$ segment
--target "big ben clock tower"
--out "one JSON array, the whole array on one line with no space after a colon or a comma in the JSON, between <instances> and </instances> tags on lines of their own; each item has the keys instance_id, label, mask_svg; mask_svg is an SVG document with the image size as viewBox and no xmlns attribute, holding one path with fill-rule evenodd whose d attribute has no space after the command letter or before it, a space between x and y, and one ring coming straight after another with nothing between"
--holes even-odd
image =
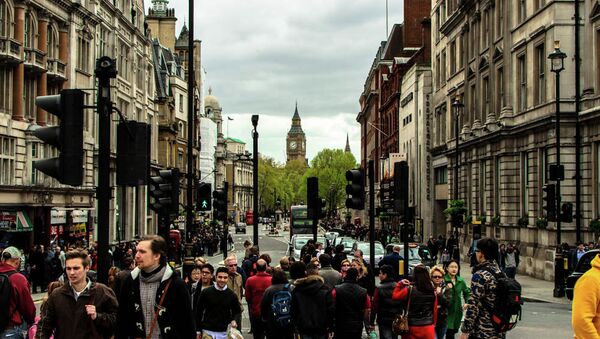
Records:
<instances>
[{"instance_id":1,"label":"big ben clock tower","mask_svg":"<svg viewBox=\"0 0 600 339\"><path fill-rule=\"evenodd\" d=\"M297 102L296 107L292 120L292 124L290 129L287 135L286 142L286 147L287 161L298 159L306 160L306 138L301 126L301 120L298 111Z\"/></svg>"}]
</instances>

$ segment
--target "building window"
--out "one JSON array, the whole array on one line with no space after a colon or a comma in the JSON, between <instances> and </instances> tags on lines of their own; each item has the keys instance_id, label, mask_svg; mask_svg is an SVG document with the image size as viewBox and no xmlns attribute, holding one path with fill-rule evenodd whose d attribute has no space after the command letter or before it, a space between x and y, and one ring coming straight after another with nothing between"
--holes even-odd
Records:
<instances>
[{"instance_id":1,"label":"building window","mask_svg":"<svg viewBox=\"0 0 600 339\"><path fill-rule=\"evenodd\" d=\"M487 198L486 194L487 182L487 170L486 161L484 160L480 162L479 181L479 211L480 215L487 215Z\"/></svg>"},{"instance_id":2,"label":"building window","mask_svg":"<svg viewBox=\"0 0 600 339\"><path fill-rule=\"evenodd\" d=\"M32 142L30 145L31 153L32 164L31 171L31 183L32 185L36 185L40 184L40 172L37 170L33 168L33 162L41 158L41 154L40 154L42 149L41 144L36 142Z\"/></svg>"},{"instance_id":3,"label":"building window","mask_svg":"<svg viewBox=\"0 0 600 339\"><path fill-rule=\"evenodd\" d=\"M450 75L454 75L456 72L456 41L453 41L450 43L449 60Z\"/></svg>"},{"instance_id":4,"label":"building window","mask_svg":"<svg viewBox=\"0 0 600 339\"><path fill-rule=\"evenodd\" d=\"M56 41L57 41L56 32L53 26L52 25L48 25L47 38L47 51L48 59L56 59L57 44Z\"/></svg>"},{"instance_id":5,"label":"building window","mask_svg":"<svg viewBox=\"0 0 600 339\"><path fill-rule=\"evenodd\" d=\"M130 74L129 55L129 48L126 44L122 43L121 43L120 47L120 51L118 65L118 69L119 75L125 79L125 80L129 81Z\"/></svg>"},{"instance_id":6,"label":"building window","mask_svg":"<svg viewBox=\"0 0 600 339\"><path fill-rule=\"evenodd\" d=\"M444 84L446 83L447 76L446 71L446 50L444 49L442 50L441 59L441 64L440 68L441 78L441 83Z\"/></svg>"},{"instance_id":7,"label":"building window","mask_svg":"<svg viewBox=\"0 0 600 339\"><path fill-rule=\"evenodd\" d=\"M488 47L489 41L490 27L489 22L489 12L490 11L486 10L483 15L483 23L482 27L483 31L482 38L482 49L484 49Z\"/></svg>"},{"instance_id":8,"label":"building window","mask_svg":"<svg viewBox=\"0 0 600 339\"><path fill-rule=\"evenodd\" d=\"M504 28L504 0L497 0L496 5L497 18L496 21L496 31L497 35L496 37L498 38L503 36Z\"/></svg>"},{"instance_id":9,"label":"building window","mask_svg":"<svg viewBox=\"0 0 600 339\"><path fill-rule=\"evenodd\" d=\"M489 116L490 110L490 102L491 98L489 82L489 76L487 76L483 78L482 98L483 96L483 110L481 118L482 123L486 118L488 114Z\"/></svg>"},{"instance_id":10,"label":"building window","mask_svg":"<svg viewBox=\"0 0 600 339\"><path fill-rule=\"evenodd\" d=\"M519 23L522 23L526 18L526 0L517 0L518 4L518 17Z\"/></svg>"},{"instance_id":11,"label":"building window","mask_svg":"<svg viewBox=\"0 0 600 339\"><path fill-rule=\"evenodd\" d=\"M498 116L501 112L501 111L505 104L504 99L504 84L503 67L499 67L497 71L496 84L496 113Z\"/></svg>"},{"instance_id":12,"label":"building window","mask_svg":"<svg viewBox=\"0 0 600 339\"><path fill-rule=\"evenodd\" d=\"M182 112L183 112L184 108L183 110L184 104L184 98L182 94L180 94L179 97L179 111Z\"/></svg>"},{"instance_id":13,"label":"building window","mask_svg":"<svg viewBox=\"0 0 600 339\"><path fill-rule=\"evenodd\" d=\"M538 194L539 198L538 209L543 213L542 207L543 205L543 198L542 200L543 193L542 189L546 182L547 176L548 153L547 148L540 148L538 152L538 171L539 175L538 176L539 180L538 185Z\"/></svg>"},{"instance_id":14,"label":"building window","mask_svg":"<svg viewBox=\"0 0 600 339\"><path fill-rule=\"evenodd\" d=\"M0 36L5 37L9 36L8 35L8 26L7 24L9 16L7 12L7 7L5 2L4 1L0 1Z\"/></svg>"},{"instance_id":15,"label":"building window","mask_svg":"<svg viewBox=\"0 0 600 339\"><path fill-rule=\"evenodd\" d=\"M77 68L82 71L89 72L90 45L90 41L86 38L81 35L78 35L78 39L77 62ZM121 70L118 71L121 72Z\"/></svg>"},{"instance_id":16,"label":"building window","mask_svg":"<svg viewBox=\"0 0 600 339\"><path fill-rule=\"evenodd\" d=\"M145 70L144 59L140 56L138 54L137 59L137 85L136 83L137 88L143 91L145 90L145 80L144 82L145 76Z\"/></svg>"},{"instance_id":17,"label":"building window","mask_svg":"<svg viewBox=\"0 0 600 339\"><path fill-rule=\"evenodd\" d=\"M524 53L518 57L517 62L517 74L519 86L518 93L518 105L519 111L524 111L527 107L527 76L526 57Z\"/></svg>"},{"instance_id":18,"label":"building window","mask_svg":"<svg viewBox=\"0 0 600 339\"><path fill-rule=\"evenodd\" d=\"M472 123L477 115L476 113L477 107L477 102L476 98L477 94L476 89L476 83L473 82L470 87L470 89L469 112L467 112L468 119L465 119L468 123Z\"/></svg>"},{"instance_id":19,"label":"building window","mask_svg":"<svg viewBox=\"0 0 600 339\"><path fill-rule=\"evenodd\" d=\"M545 0L535 0L535 6L536 6L535 10L538 10L542 8L545 4Z\"/></svg>"},{"instance_id":20,"label":"building window","mask_svg":"<svg viewBox=\"0 0 600 339\"><path fill-rule=\"evenodd\" d=\"M441 69L440 57L438 54L436 57L436 65L437 65L435 73L435 81L436 89L439 89L440 87L440 67Z\"/></svg>"},{"instance_id":21,"label":"building window","mask_svg":"<svg viewBox=\"0 0 600 339\"><path fill-rule=\"evenodd\" d=\"M543 104L546 100L546 83L545 70L547 58L544 46L544 44L541 44L536 47L536 62L535 66L536 70L536 89L535 87L536 95L535 93L536 104Z\"/></svg>"},{"instance_id":22,"label":"building window","mask_svg":"<svg viewBox=\"0 0 600 339\"><path fill-rule=\"evenodd\" d=\"M10 109L11 100L12 94L12 90L13 68L11 67L0 67L0 112L9 113Z\"/></svg>"},{"instance_id":23,"label":"building window","mask_svg":"<svg viewBox=\"0 0 600 339\"><path fill-rule=\"evenodd\" d=\"M448 183L447 172L447 166L445 166L441 167L435 168L435 184L437 185L442 184L446 184Z\"/></svg>"},{"instance_id":24,"label":"building window","mask_svg":"<svg viewBox=\"0 0 600 339\"><path fill-rule=\"evenodd\" d=\"M467 42L466 33L461 35L460 39L459 52L459 56L460 68L466 67L465 66L467 61L466 52L467 54L466 44Z\"/></svg>"},{"instance_id":25,"label":"building window","mask_svg":"<svg viewBox=\"0 0 600 339\"><path fill-rule=\"evenodd\" d=\"M435 37L436 41L440 41L439 40L440 35L439 32L441 25L440 15L439 8L438 8L435 13L436 22Z\"/></svg>"},{"instance_id":26,"label":"building window","mask_svg":"<svg viewBox=\"0 0 600 339\"><path fill-rule=\"evenodd\" d=\"M501 177L501 159L498 155L494 159L494 193L493 197L494 207L494 215L500 215L500 207L501 197L500 193Z\"/></svg>"},{"instance_id":27,"label":"building window","mask_svg":"<svg viewBox=\"0 0 600 339\"><path fill-rule=\"evenodd\" d=\"M528 206L529 200L529 161L527 152L521 152L520 169L520 186L521 208L521 216L529 215L529 204Z\"/></svg>"},{"instance_id":28,"label":"building window","mask_svg":"<svg viewBox=\"0 0 600 339\"><path fill-rule=\"evenodd\" d=\"M33 37L34 29L30 14L28 12L25 16L24 25L24 47L28 47L29 48L33 47Z\"/></svg>"},{"instance_id":29,"label":"building window","mask_svg":"<svg viewBox=\"0 0 600 339\"><path fill-rule=\"evenodd\" d=\"M14 179L16 175L15 166L16 142L16 138L6 137L0 137L0 185L10 185L14 184Z\"/></svg>"},{"instance_id":30,"label":"building window","mask_svg":"<svg viewBox=\"0 0 600 339\"><path fill-rule=\"evenodd\" d=\"M440 6L441 21L444 22L445 22L446 18L446 3L445 5L446 0L442 0Z\"/></svg>"},{"instance_id":31,"label":"building window","mask_svg":"<svg viewBox=\"0 0 600 339\"><path fill-rule=\"evenodd\" d=\"M37 95L37 79L30 77L25 77L24 82L24 103L23 101L24 108L24 112L25 118L33 122L36 118L36 112L37 110L35 104L35 99Z\"/></svg>"}]
</instances>

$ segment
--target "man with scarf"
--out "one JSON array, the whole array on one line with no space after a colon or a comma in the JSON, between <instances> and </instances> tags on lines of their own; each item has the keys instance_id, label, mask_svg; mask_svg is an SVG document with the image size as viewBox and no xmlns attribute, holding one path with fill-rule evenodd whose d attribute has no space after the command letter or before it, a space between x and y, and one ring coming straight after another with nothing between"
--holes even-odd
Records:
<instances>
[{"instance_id":1,"label":"man with scarf","mask_svg":"<svg viewBox=\"0 0 600 339\"><path fill-rule=\"evenodd\" d=\"M155 339L186 338L195 338L196 334L193 314L191 308L191 301L189 293L184 281L177 275L167 263L166 255L168 247L166 242L161 236L151 235L145 237L138 242L135 258L137 266L123 283L119 299L119 308L116 339L143 338Z\"/></svg>"}]
</instances>

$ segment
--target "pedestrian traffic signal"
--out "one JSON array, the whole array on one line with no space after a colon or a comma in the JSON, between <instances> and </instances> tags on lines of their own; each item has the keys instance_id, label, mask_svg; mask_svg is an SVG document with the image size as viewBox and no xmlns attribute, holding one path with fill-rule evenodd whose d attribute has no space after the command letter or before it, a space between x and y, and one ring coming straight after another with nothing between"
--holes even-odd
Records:
<instances>
[{"instance_id":1,"label":"pedestrian traffic signal","mask_svg":"<svg viewBox=\"0 0 600 339\"><path fill-rule=\"evenodd\" d=\"M212 209L211 198L212 191L212 187L211 183L200 182L197 191L197 199L196 203L197 207L197 210L202 211L209 211Z\"/></svg>"},{"instance_id":2,"label":"pedestrian traffic signal","mask_svg":"<svg viewBox=\"0 0 600 339\"><path fill-rule=\"evenodd\" d=\"M213 191L213 204L214 210L213 215L215 220L220 220L226 223L227 217L227 185L223 188Z\"/></svg>"},{"instance_id":3,"label":"pedestrian traffic signal","mask_svg":"<svg viewBox=\"0 0 600 339\"><path fill-rule=\"evenodd\" d=\"M172 168L174 169L160 170L158 176L153 176L149 178L149 194L154 200L150 206L151 209L160 214L178 214L179 210L180 180L180 172L178 168Z\"/></svg>"},{"instance_id":4,"label":"pedestrian traffic signal","mask_svg":"<svg viewBox=\"0 0 600 339\"><path fill-rule=\"evenodd\" d=\"M354 169L346 171L346 178L349 182L346 186L347 199L345 204L347 208L350 208L358 210L363 210L365 203L365 194L364 171L360 168L358 169Z\"/></svg>"},{"instance_id":5,"label":"pedestrian traffic signal","mask_svg":"<svg viewBox=\"0 0 600 339\"><path fill-rule=\"evenodd\" d=\"M59 95L40 96L35 99L36 105L51 114L59 118L60 122L58 126L48 127L36 129L33 134L47 144L54 146L59 149L59 157L39 160L33 162L33 168L34 168L58 180L60 183L73 186L81 186L83 182L83 124L84 92L78 89L67 89L61 91Z\"/></svg>"},{"instance_id":6,"label":"pedestrian traffic signal","mask_svg":"<svg viewBox=\"0 0 600 339\"><path fill-rule=\"evenodd\" d=\"M546 219L549 221L555 222L557 219L556 188L556 184L547 184L543 186L543 209L546 210Z\"/></svg>"},{"instance_id":7,"label":"pedestrian traffic signal","mask_svg":"<svg viewBox=\"0 0 600 339\"><path fill-rule=\"evenodd\" d=\"M561 209L561 221L564 222L569 223L573 222L573 204L569 202L567 202L562 204Z\"/></svg>"}]
</instances>

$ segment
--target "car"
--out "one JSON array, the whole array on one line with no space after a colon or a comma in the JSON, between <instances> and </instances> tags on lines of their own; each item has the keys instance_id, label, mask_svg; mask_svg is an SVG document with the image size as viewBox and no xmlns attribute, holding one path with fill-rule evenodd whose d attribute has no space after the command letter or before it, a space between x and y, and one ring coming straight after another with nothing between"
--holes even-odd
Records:
<instances>
[{"instance_id":1,"label":"car","mask_svg":"<svg viewBox=\"0 0 600 339\"><path fill-rule=\"evenodd\" d=\"M363 252L363 259L368 266L370 263L370 243L368 242L359 241L354 243L352 250L352 254L359 249ZM375 249L375 259L374 263L376 274L379 267L379 262L384 258L385 252L383 245L379 241L375 241L374 245Z\"/></svg>"},{"instance_id":2,"label":"car","mask_svg":"<svg viewBox=\"0 0 600 339\"><path fill-rule=\"evenodd\" d=\"M235 226L235 233L246 233L246 223L242 222L237 222Z\"/></svg>"},{"instance_id":3,"label":"car","mask_svg":"<svg viewBox=\"0 0 600 339\"><path fill-rule=\"evenodd\" d=\"M570 300L573 300L574 290L575 285L578 279L586 272L591 268L591 263L594 258L600 253L600 250L595 249L587 252L579 259L573 272L567 277L565 290L567 298Z\"/></svg>"},{"instance_id":4,"label":"car","mask_svg":"<svg viewBox=\"0 0 600 339\"><path fill-rule=\"evenodd\" d=\"M293 235L288 245L288 249L286 255L292 257L297 261L301 260L300 259L300 255L302 247L309 241L307 240L313 239L313 236L309 234L300 234L298 235ZM322 236L317 236L317 242L321 242L322 244L326 244L326 238Z\"/></svg>"},{"instance_id":5,"label":"car","mask_svg":"<svg viewBox=\"0 0 600 339\"><path fill-rule=\"evenodd\" d=\"M409 243L409 275L412 275L413 269L418 265L422 264L427 266L423 261L423 260L419 254L419 249L417 244L413 243ZM400 246L400 254L403 258L404 254L404 244L397 244L391 243L386 246L386 255L392 253L393 249L396 245Z\"/></svg>"}]
</instances>

